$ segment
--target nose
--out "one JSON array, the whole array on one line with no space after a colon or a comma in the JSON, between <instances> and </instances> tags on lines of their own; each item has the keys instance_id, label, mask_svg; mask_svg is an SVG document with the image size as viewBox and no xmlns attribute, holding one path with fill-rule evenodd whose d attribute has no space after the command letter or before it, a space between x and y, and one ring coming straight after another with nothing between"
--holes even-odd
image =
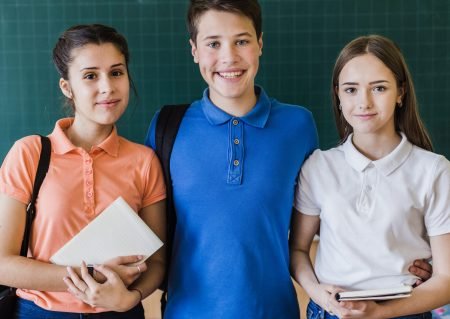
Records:
<instances>
[{"instance_id":1,"label":"nose","mask_svg":"<svg viewBox=\"0 0 450 319\"><path fill-rule=\"evenodd\" d=\"M366 109L371 107L371 98L370 91L365 90L361 90L359 95L358 102L358 107L361 109Z\"/></svg>"},{"instance_id":2,"label":"nose","mask_svg":"<svg viewBox=\"0 0 450 319\"><path fill-rule=\"evenodd\" d=\"M99 83L99 91L101 94L105 94L109 93L113 91L113 84L111 79L107 76L102 76L104 77L101 77L98 83Z\"/></svg>"},{"instance_id":3,"label":"nose","mask_svg":"<svg viewBox=\"0 0 450 319\"><path fill-rule=\"evenodd\" d=\"M221 49L221 55L220 55L222 63L225 64L230 65L237 62L239 60L239 56L237 47L233 44L232 43L230 44L224 44Z\"/></svg>"}]
</instances>

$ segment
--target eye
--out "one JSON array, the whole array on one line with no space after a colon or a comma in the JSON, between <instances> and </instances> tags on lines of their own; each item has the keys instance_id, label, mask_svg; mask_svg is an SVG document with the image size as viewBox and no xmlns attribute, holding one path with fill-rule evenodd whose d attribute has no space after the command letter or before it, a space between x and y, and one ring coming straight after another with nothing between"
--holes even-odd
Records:
<instances>
[{"instance_id":1,"label":"eye","mask_svg":"<svg viewBox=\"0 0 450 319\"><path fill-rule=\"evenodd\" d=\"M239 46L243 46L248 44L250 42L247 40L239 40L235 43Z\"/></svg>"},{"instance_id":2,"label":"eye","mask_svg":"<svg viewBox=\"0 0 450 319\"><path fill-rule=\"evenodd\" d=\"M219 47L220 46L219 42L215 41L211 42L210 42L206 45L209 47L214 49Z\"/></svg>"},{"instance_id":3,"label":"eye","mask_svg":"<svg viewBox=\"0 0 450 319\"><path fill-rule=\"evenodd\" d=\"M349 88L345 88L344 91L344 92L348 94L352 94L356 93L356 88L352 87L347 87Z\"/></svg>"},{"instance_id":4,"label":"eye","mask_svg":"<svg viewBox=\"0 0 450 319\"><path fill-rule=\"evenodd\" d=\"M119 77L125 74L125 72L121 70L113 70L111 73L112 76L115 77Z\"/></svg>"},{"instance_id":5,"label":"eye","mask_svg":"<svg viewBox=\"0 0 450 319\"><path fill-rule=\"evenodd\" d=\"M382 92L386 91L387 88L384 86L377 86L373 88L373 91L378 92Z\"/></svg>"},{"instance_id":6,"label":"eye","mask_svg":"<svg viewBox=\"0 0 450 319\"><path fill-rule=\"evenodd\" d=\"M83 78L88 80L92 80L96 78L96 74L94 73L88 73L84 75Z\"/></svg>"}]
</instances>

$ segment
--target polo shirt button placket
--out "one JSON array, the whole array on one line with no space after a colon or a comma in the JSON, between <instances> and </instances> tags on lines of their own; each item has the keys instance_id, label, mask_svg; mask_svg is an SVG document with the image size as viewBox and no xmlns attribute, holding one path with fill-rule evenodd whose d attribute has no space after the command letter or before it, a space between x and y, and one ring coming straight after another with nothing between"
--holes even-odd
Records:
<instances>
[{"instance_id":1,"label":"polo shirt button placket","mask_svg":"<svg viewBox=\"0 0 450 319\"><path fill-rule=\"evenodd\" d=\"M228 126L229 130L229 137L228 144L231 151L231 155L229 159L228 175L227 182L229 184L234 184L238 185L241 184L242 180L243 169L242 165L243 157L243 122L235 118L231 118L231 125Z\"/></svg>"}]
</instances>

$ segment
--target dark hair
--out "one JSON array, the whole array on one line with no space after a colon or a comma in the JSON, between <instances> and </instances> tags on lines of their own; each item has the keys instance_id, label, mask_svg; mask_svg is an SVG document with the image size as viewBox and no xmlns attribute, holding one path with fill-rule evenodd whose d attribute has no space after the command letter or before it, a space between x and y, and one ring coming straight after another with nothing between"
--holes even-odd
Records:
<instances>
[{"instance_id":1,"label":"dark hair","mask_svg":"<svg viewBox=\"0 0 450 319\"><path fill-rule=\"evenodd\" d=\"M260 6L257 0L191 0L188 10L187 17L187 27L190 35L190 39L195 43L197 38L198 30L197 28L199 19L206 11L213 10L233 13L245 16L251 20L256 31L257 39L261 38L262 28L262 19Z\"/></svg>"},{"instance_id":2,"label":"dark hair","mask_svg":"<svg viewBox=\"0 0 450 319\"><path fill-rule=\"evenodd\" d=\"M111 43L122 53L125 59L127 72L131 87L135 95L137 96L137 92L128 68L129 60L129 51L127 42L124 36L119 33L116 29L102 24L91 24L87 25L75 25L66 30L59 38L53 50L53 61L58 72L63 79L68 80L68 71L70 63L73 61L72 50L82 47L88 44L98 44ZM70 99L69 103L73 108L73 103Z\"/></svg>"},{"instance_id":3,"label":"dark hair","mask_svg":"<svg viewBox=\"0 0 450 319\"><path fill-rule=\"evenodd\" d=\"M394 115L395 129L398 131L404 132L410 142L426 150L432 151L433 149L431 140L421 119L418 110L418 104L415 93L413 81L404 58L399 48L394 42L387 38L379 35L368 35L359 37L353 40L344 47L337 58L333 71L332 79L331 92L336 125L341 139L340 144L345 141L353 129L346 121L340 109L340 103L337 91L339 84L339 75L346 64L352 59L359 56L367 54L372 54L385 64L385 66L391 70L397 82L397 87L403 90L402 103L396 106Z\"/></svg>"}]
</instances>

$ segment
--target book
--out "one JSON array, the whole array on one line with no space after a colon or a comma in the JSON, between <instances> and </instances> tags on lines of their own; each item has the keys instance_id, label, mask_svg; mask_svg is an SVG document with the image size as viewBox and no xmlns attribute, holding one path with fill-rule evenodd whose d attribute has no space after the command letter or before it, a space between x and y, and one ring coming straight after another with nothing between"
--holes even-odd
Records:
<instances>
[{"instance_id":1,"label":"book","mask_svg":"<svg viewBox=\"0 0 450 319\"><path fill-rule=\"evenodd\" d=\"M80 266L83 260L86 264L102 264L111 259L119 256L138 255L144 256L144 258L135 264L139 264L143 262L161 247L163 243L157 236L128 204L122 197L119 197L52 256L49 260L55 264L69 266Z\"/></svg>"},{"instance_id":2,"label":"book","mask_svg":"<svg viewBox=\"0 0 450 319\"><path fill-rule=\"evenodd\" d=\"M412 291L412 287L406 285L397 287L369 290L363 290L349 291L339 292L336 296L337 301L344 301L367 300L384 300L401 298L405 298L410 296Z\"/></svg>"}]
</instances>

